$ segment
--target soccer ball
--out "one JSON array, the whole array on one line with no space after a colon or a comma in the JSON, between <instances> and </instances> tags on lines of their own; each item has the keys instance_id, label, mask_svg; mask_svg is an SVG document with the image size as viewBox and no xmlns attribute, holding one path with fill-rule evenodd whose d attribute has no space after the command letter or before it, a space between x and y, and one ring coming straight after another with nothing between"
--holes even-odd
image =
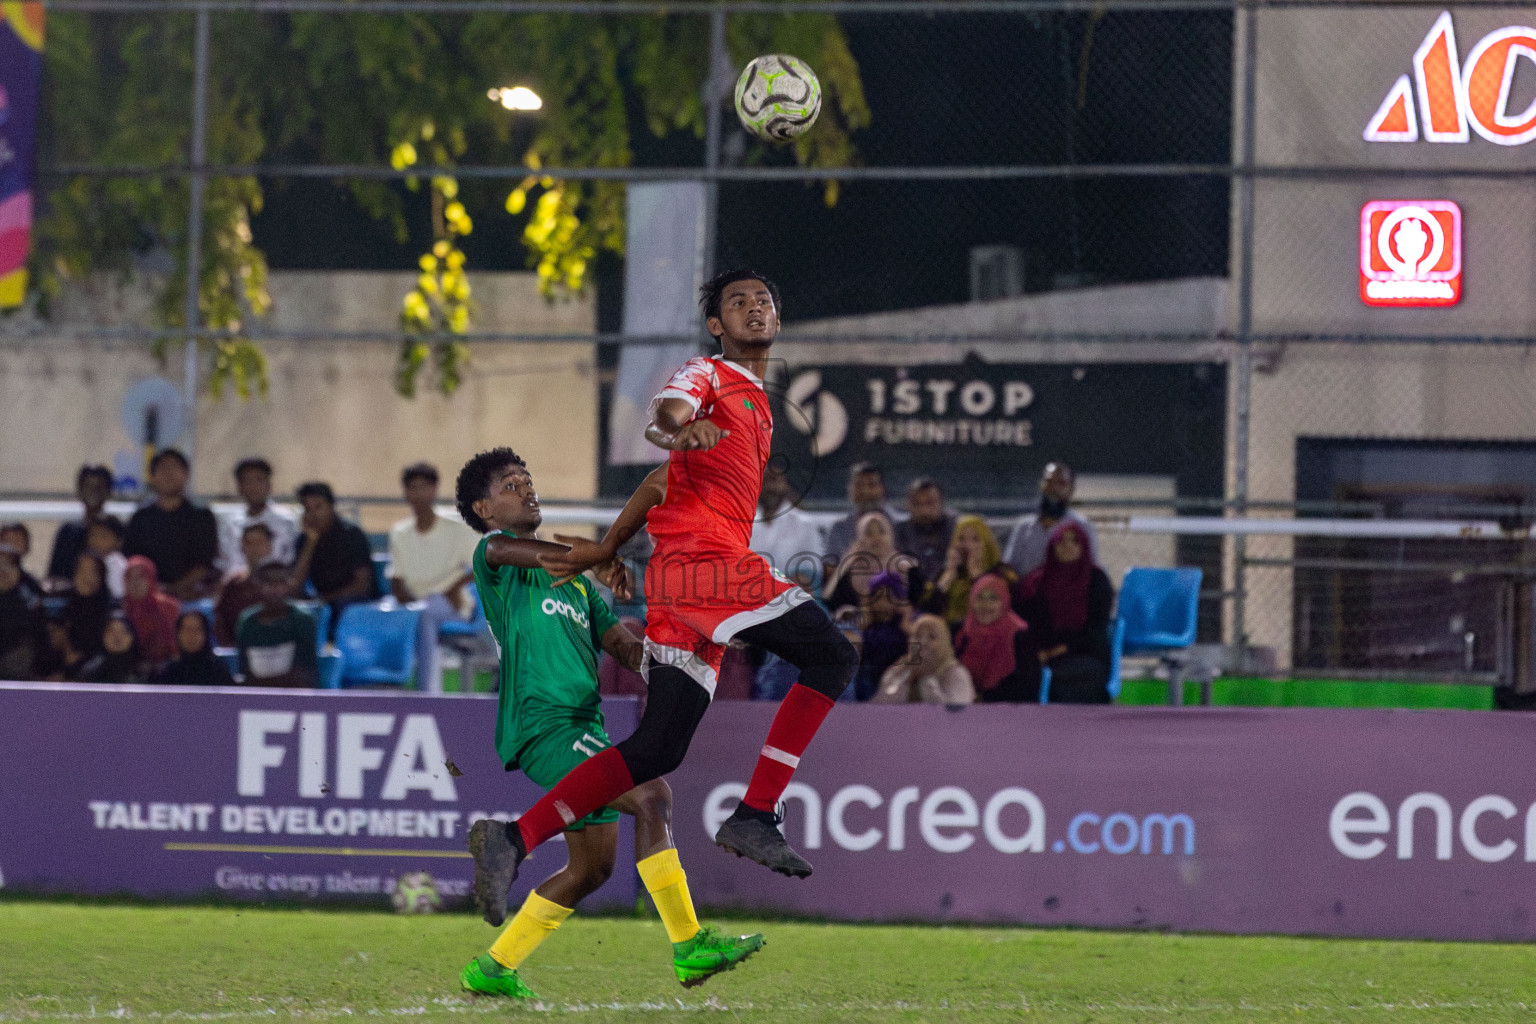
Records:
<instances>
[{"instance_id":1,"label":"soccer ball","mask_svg":"<svg viewBox=\"0 0 1536 1024\"><path fill-rule=\"evenodd\" d=\"M744 127L755 136L768 142L786 142L801 134L815 122L821 106L821 89L818 79L810 67L796 57L780 54L759 56L747 64L738 80L734 94L735 109Z\"/></svg>"},{"instance_id":2,"label":"soccer ball","mask_svg":"<svg viewBox=\"0 0 1536 1024\"><path fill-rule=\"evenodd\" d=\"M432 878L427 872L413 872L401 876L392 897L393 906L398 913L432 913L441 908L442 903Z\"/></svg>"}]
</instances>

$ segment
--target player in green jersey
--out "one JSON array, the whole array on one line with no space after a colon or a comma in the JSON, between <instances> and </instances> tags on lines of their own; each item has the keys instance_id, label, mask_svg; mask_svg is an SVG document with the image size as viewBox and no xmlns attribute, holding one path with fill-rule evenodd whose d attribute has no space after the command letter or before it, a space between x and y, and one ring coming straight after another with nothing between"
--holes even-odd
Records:
<instances>
[{"instance_id":1,"label":"player in green jersey","mask_svg":"<svg viewBox=\"0 0 1536 1024\"><path fill-rule=\"evenodd\" d=\"M472 558L475 582L491 628L501 648L499 702L495 738L498 754L508 770L518 769L547 790L587 758L611 746L600 708L596 671L600 649L638 671L643 644L621 624L588 578L576 577L558 588L538 557L570 549L534 537L542 518L531 476L521 458L504 446L475 455L461 470L456 485L456 504L466 523L485 535ZM494 944L461 971L461 984L467 991L520 998L534 997L516 969L572 912L574 905L609 879L616 861L618 812L634 816L636 865L673 942L674 971L680 983L689 988L739 964L763 946L763 935L732 937L699 925L671 834L671 790L661 778L642 784L582 819L566 816L567 865L537 886ZM503 822L481 819L470 830L469 845L476 862L475 898L489 924L501 924L512 879L512 848ZM628 596L630 583L622 563L616 559L598 568L598 574L619 596Z\"/></svg>"}]
</instances>

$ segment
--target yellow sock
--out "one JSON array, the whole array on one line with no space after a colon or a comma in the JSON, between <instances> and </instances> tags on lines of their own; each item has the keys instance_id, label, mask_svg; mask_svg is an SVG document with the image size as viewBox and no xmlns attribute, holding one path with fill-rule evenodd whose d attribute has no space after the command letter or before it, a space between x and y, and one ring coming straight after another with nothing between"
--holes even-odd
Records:
<instances>
[{"instance_id":1,"label":"yellow sock","mask_svg":"<svg viewBox=\"0 0 1536 1024\"><path fill-rule=\"evenodd\" d=\"M540 896L535 892L530 892L524 904L489 950L489 955L504 967L515 969L551 934L572 914L573 908L562 907Z\"/></svg>"},{"instance_id":2,"label":"yellow sock","mask_svg":"<svg viewBox=\"0 0 1536 1024\"><path fill-rule=\"evenodd\" d=\"M699 930L699 923L696 916L685 874L675 848L669 848L637 862L637 869L660 915L672 942L677 943L691 939Z\"/></svg>"}]
</instances>

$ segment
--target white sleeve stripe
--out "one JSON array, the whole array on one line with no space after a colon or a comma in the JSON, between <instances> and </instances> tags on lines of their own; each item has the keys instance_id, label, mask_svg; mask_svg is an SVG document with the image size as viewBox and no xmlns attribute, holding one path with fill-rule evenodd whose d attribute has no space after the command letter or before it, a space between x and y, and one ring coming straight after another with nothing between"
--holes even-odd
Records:
<instances>
[{"instance_id":1,"label":"white sleeve stripe","mask_svg":"<svg viewBox=\"0 0 1536 1024\"><path fill-rule=\"evenodd\" d=\"M685 390L671 387L666 387L652 400L656 403L669 398L678 398L688 402L691 407L696 410L702 405L697 397Z\"/></svg>"}]
</instances>

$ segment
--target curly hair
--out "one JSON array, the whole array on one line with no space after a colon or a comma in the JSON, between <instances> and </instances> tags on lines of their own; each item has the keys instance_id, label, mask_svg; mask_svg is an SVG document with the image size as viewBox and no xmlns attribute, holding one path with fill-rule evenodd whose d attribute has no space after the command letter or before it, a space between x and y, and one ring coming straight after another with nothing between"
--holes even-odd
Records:
<instances>
[{"instance_id":1,"label":"curly hair","mask_svg":"<svg viewBox=\"0 0 1536 1024\"><path fill-rule=\"evenodd\" d=\"M456 507L466 523L481 534L488 532L490 526L473 509L474 503L489 496L492 479L496 474L513 465L526 468L526 462L510 448L503 446L478 453L465 463L458 475L455 487L455 497Z\"/></svg>"},{"instance_id":2,"label":"curly hair","mask_svg":"<svg viewBox=\"0 0 1536 1024\"><path fill-rule=\"evenodd\" d=\"M776 309L781 305L779 288L776 284L760 273L747 269L728 269L718 273L701 287L700 302L705 318L718 318L721 314L721 305L724 289L730 284L747 280L760 281L768 290Z\"/></svg>"}]
</instances>

